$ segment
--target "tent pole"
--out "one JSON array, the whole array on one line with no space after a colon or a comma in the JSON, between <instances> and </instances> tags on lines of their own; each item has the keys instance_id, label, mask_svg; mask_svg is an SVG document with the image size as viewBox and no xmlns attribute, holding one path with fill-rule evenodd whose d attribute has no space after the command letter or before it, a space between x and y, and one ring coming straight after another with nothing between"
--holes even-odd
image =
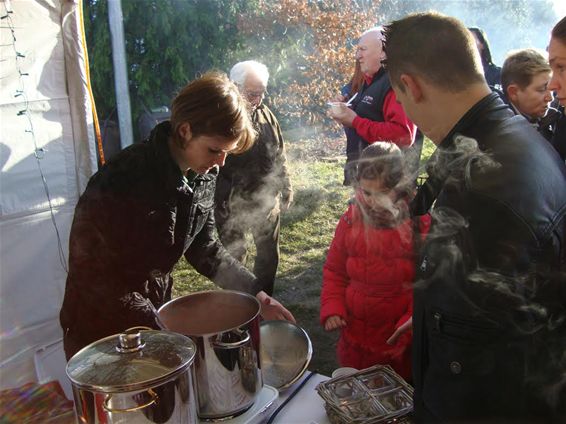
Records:
<instances>
[{"instance_id":1,"label":"tent pole","mask_svg":"<svg viewBox=\"0 0 566 424\"><path fill-rule=\"evenodd\" d=\"M123 19L121 3L121 0L108 0L108 10L109 24L111 36L112 54L115 78L115 88L119 122L120 138L121 149L133 144L133 139L132 122L129 91L127 67L124 39Z\"/></svg>"}]
</instances>

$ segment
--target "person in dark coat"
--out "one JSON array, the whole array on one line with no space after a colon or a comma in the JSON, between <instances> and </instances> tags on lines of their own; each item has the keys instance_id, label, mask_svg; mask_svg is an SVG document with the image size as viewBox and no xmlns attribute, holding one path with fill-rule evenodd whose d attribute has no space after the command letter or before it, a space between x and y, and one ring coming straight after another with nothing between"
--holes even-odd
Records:
<instances>
[{"instance_id":1,"label":"person in dark coat","mask_svg":"<svg viewBox=\"0 0 566 424\"><path fill-rule=\"evenodd\" d=\"M423 246L414 290L413 345L414 414L417 422L477 423L482 422L566 422L566 388L564 384L566 341L566 167L552 146L523 118L514 114L487 85L471 34L459 20L436 13L419 13L394 22L385 29L386 66L397 97L410 118L438 146L428 166L429 176L424 190L426 202L418 201L412 205L414 215L426 212L432 204L432 225Z\"/></svg>"},{"instance_id":2,"label":"person in dark coat","mask_svg":"<svg viewBox=\"0 0 566 424\"><path fill-rule=\"evenodd\" d=\"M230 73L230 79L234 81L250 105L252 122L258 133L258 137L252 148L240 155L229 156L217 179L215 217L220 239L232 256L245 264L248 250L246 239L247 231L252 234L256 249L256 253L253 271L265 292L272 296L279 259L280 214L289 208L293 199L293 192L287 167L285 147L281 129L277 120L271 111L262 101L267 87L269 74L265 65L255 61L246 61L235 64Z\"/></svg>"},{"instance_id":3,"label":"person in dark coat","mask_svg":"<svg viewBox=\"0 0 566 424\"><path fill-rule=\"evenodd\" d=\"M476 27L469 27L468 29L472 34L481 57L484 75L485 78L489 86L499 89L501 88L501 68L493 63L489 42L486 34L483 29Z\"/></svg>"},{"instance_id":4,"label":"person in dark coat","mask_svg":"<svg viewBox=\"0 0 566 424\"><path fill-rule=\"evenodd\" d=\"M377 27L370 29L363 33L358 42L356 59L360 66L360 70L364 76L363 84L349 107L345 104L341 104L338 111L332 110L329 115L337 122L345 127L347 142L347 158L344 173L344 185L349 185L355 180L355 168L356 162L362 150L370 144L376 141L390 141L401 147L410 147L415 139L415 127L397 102L386 72L380 63L384 58L381 29Z\"/></svg>"},{"instance_id":5,"label":"person in dark coat","mask_svg":"<svg viewBox=\"0 0 566 424\"><path fill-rule=\"evenodd\" d=\"M157 124L146 142L135 144L122 151L92 176L76 207L70 237L69 269L60 319L64 334L64 347L67 359L85 346L101 338L118 333L135 326L145 326L156 329L161 328L155 311L171 298L173 282L170 271L182 256L200 273L208 277L223 288L243 291L256 296L262 305L262 313L265 317L294 320L292 316L283 306L263 292L256 277L229 255L215 236L213 209L215 184L219 167L223 165L228 154L242 152L250 148L255 136L246 108L246 104L235 85L224 74L208 73L183 88L172 102L171 120Z\"/></svg>"},{"instance_id":6,"label":"person in dark coat","mask_svg":"<svg viewBox=\"0 0 566 424\"><path fill-rule=\"evenodd\" d=\"M553 72L551 80L549 84L549 89L555 91L556 99L560 104L559 111L560 115L556 121L551 142L560 155L562 159L566 161L566 117L563 110L566 106L566 17L565 17L556 24L551 33L551 39L548 48L550 66Z\"/></svg>"}]
</instances>

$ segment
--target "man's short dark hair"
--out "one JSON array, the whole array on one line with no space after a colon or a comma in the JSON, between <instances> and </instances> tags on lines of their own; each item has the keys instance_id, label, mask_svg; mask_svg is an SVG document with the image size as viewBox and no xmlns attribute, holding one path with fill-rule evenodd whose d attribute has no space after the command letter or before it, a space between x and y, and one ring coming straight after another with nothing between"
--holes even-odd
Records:
<instances>
[{"instance_id":1,"label":"man's short dark hair","mask_svg":"<svg viewBox=\"0 0 566 424\"><path fill-rule=\"evenodd\" d=\"M556 24L552 30L551 35L553 37L559 40L563 43L566 44L566 17L564 17Z\"/></svg>"},{"instance_id":2,"label":"man's short dark hair","mask_svg":"<svg viewBox=\"0 0 566 424\"><path fill-rule=\"evenodd\" d=\"M454 92L464 91L469 85L485 81L480 57L472 35L468 29L458 19L433 12L409 15L386 26L384 31L385 39L384 44L387 58L385 62L392 84L402 89L400 78L401 74L406 73L418 75L433 85Z\"/></svg>"}]
</instances>

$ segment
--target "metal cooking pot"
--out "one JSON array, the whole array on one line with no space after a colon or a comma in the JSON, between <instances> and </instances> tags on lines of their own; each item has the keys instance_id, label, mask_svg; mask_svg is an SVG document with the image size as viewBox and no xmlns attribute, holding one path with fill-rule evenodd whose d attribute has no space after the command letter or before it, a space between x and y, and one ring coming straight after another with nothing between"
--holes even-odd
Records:
<instances>
[{"instance_id":1,"label":"metal cooking pot","mask_svg":"<svg viewBox=\"0 0 566 424\"><path fill-rule=\"evenodd\" d=\"M260 305L257 299L251 295L234 291L219 290L200 292L177 298L163 305L159 310L160 319L167 329L190 336L197 345L197 353L195 361L195 375L198 399L198 415L202 418L212 420L229 418L243 413L253 405L263 386L260 362L260 333L259 329Z\"/></svg>"},{"instance_id":2,"label":"metal cooking pot","mask_svg":"<svg viewBox=\"0 0 566 424\"><path fill-rule=\"evenodd\" d=\"M77 419L77 423L128 423L145 424L150 423L193 424L197 423L195 392L192 374L196 348L194 344L189 338L173 332L144 329L137 327L120 334L108 337L95 342L76 353L67 364L66 371L72 383Z\"/></svg>"}]
</instances>

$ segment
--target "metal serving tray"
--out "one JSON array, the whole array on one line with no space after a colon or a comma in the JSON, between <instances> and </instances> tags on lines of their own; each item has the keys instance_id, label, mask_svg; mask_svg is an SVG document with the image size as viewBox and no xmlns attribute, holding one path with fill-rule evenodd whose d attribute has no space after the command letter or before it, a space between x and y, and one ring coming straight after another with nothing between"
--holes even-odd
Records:
<instances>
[{"instance_id":1,"label":"metal serving tray","mask_svg":"<svg viewBox=\"0 0 566 424\"><path fill-rule=\"evenodd\" d=\"M376 365L353 374L333 378L320 383L316 388L319 395L324 399L326 412L329 419L333 424L345 424L349 423L360 424L397 423L411 423L410 416L413 409L413 389L404 379L394 372L390 366Z\"/></svg>"}]
</instances>

